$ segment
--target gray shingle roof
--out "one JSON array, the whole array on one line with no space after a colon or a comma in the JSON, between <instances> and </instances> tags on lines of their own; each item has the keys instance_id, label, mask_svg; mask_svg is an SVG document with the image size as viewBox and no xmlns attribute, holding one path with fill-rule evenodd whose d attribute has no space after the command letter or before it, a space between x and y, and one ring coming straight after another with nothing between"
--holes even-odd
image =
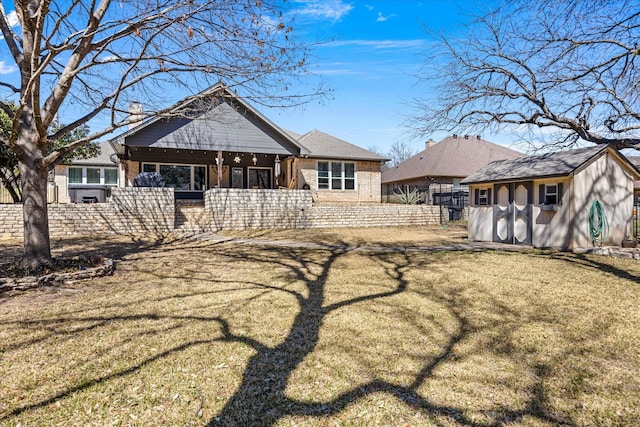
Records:
<instances>
[{"instance_id":1,"label":"gray shingle roof","mask_svg":"<svg viewBox=\"0 0 640 427\"><path fill-rule=\"evenodd\" d=\"M298 138L299 143L309 150L309 157L331 159L373 161L387 161L388 159L372 152L349 143L340 139L317 130L313 130Z\"/></svg>"},{"instance_id":2,"label":"gray shingle roof","mask_svg":"<svg viewBox=\"0 0 640 427\"><path fill-rule=\"evenodd\" d=\"M469 175L491 162L496 160L522 157L521 153L476 137L455 137L451 136L429 147L398 165L387 170L382 173L382 183L398 182L426 177L446 177L461 178Z\"/></svg>"},{"instance_id":3,"label":"gray shingle roof","mask_svg":"<svg viewBox=\"0 0 640 427\"><path fill-rule=\"evenodd\" d=\"M112 146L109 142L101 142L97 144L100 146L100 154L96 157L85 159L81 159L73 160L72 163L74 165L82 165L105 166L115 166L116 164L111 160L111 156L115 153Z\"/></svg>"},{"instance_id":4,"label":"gray shingle roof","mask_svg":"<svg viewBox=\"0 0 640 427\"><path fill-rule=\"evenodd\" d=\"M607 149L607 145L600 145L590 147L539 155L522 157L517 159L509 160L496 161L479 170L462 181L464 184L503 181L560 176L568 176L591 159Z\"/></svg>"}]
</instances>

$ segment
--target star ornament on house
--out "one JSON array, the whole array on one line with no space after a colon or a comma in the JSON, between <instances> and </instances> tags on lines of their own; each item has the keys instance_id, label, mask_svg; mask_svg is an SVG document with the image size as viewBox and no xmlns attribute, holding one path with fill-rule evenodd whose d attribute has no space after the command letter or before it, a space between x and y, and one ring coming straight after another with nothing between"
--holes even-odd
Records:
<instances>
[{"instance_id":1,"label":"star ornament on house","mask_svg":"<svg viewBox=\"0 0 640 427\"><path fill-rule=\"evenodd\" d=\"M241 160L240 156L236 155L234 158L234 162L238 164L242 161Z\"/></svg>"}]
</instances>

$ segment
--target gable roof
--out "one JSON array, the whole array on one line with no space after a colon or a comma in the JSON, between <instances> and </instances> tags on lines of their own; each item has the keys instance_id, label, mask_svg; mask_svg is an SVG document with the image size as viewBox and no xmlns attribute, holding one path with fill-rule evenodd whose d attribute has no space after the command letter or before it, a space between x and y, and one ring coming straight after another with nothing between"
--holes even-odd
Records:
<instances>
[{"instance_id":1,"label":"gable roof","mask_svg":"<svg viewBox=\"0 0 640 427\"><path fill-rule=\"evenodd\" d=\"M376 161L383 162L389 159L377 154L315 129L298 138L300 144L307 148L309 152L309 157L327 159L361 160L362 161Z\"/></svg>"},{"instance_id":2,"label":"gable roof","mask_svg":"<svg viewBox=\"0 0 640 427\"><path fill-rule=\"evenodd\" d=\"M523 154L500 145L495 144L477 137L459 137L454 135L446 138L422 151L398 165L382 172L382 183L398 182L426 177L466 177L494 160L506 159L512 159L523 156Z\"/></svg>"},{"instance_id":3,"label":"gable roof","mask_svg":"<svg viewBox=\"0 0 640 427\"><path fill-rule=\"evenodd\" d=\"M463 180L463 184L493 182L564 176L568 176L572 174L589 161L602 154L608 149L615 153L628 164L629 168L635 171L636 175L640 177L640 171L616 150L606 145L597 145L590 147L518 158L511 160L505 160L493 162Z\"/></svg>"},{"instance_id":4,"label":"gable roof","mask_svg":"<svg viewBox=\"0 0 640 427\"><path fill-rule=\"evenodd\" d=\"M72 165L83 165L106 166L115 166L116 164L112 159L115 153L113 148L111 144L107 142L100 142L96 144L98 144L100 148L100 154L94 157L85 159L76 159L72 160Z\"/></svg>"},{"instance_id":5,"label":"gable roof","mask_svg":"<svg viewBox=\"0 0 640 427\"><path fill-rule=\"evenodd\" d=\"M173 148L199 150L247 151L280 154L308 154L306 149L302 146L290 135L276 125L223 84L219 83L196 95L186 98L169 109L169 113L186 112L185 116L170 118L156 116L145 120L133 128L111 139L111 143L160 148ZM221 100L204 111L197 103L207 99Z\"/></svg>"}]
</instances>

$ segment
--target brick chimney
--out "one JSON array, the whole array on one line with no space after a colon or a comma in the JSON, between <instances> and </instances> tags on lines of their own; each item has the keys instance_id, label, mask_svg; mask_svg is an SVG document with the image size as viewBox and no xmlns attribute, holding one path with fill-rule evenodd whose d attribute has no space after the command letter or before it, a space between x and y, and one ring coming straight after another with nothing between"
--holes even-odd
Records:
<instances>
[{"instance_id":1,"label":"brick chimney","mask_svg":"<svg viewBox=\"0 0 640 427\"><path fill-rule=\"evenodd\" d=\"M133 121L128 125L129 130L130 129L136 126L144 119L143 108L142 104L138 101L134 101L129 104L128 114L129 112L129 119Z\"/></svg>"}]
</instances>

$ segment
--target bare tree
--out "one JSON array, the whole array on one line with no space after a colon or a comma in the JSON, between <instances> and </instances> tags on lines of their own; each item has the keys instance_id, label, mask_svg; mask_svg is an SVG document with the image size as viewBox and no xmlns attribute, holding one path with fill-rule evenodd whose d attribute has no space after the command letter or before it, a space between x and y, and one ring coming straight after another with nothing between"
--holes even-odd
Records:
<instances>
[{"instance_id":1,"label":"bare tree","mask_svg":"<svg viewBox=\"0 0 640 427\"><path fill-rule=\"evenodd\" d=\"M390 160L390 167L396 166L416 154L416 150L412 147L405 141L397 140L391 146L387 156Z\"/></svg>"},{"instance_id":2,"label":"bare tree","mask_svg":"<svg viewBox=\"0 0 640 427\"><path fill-rule=\"evenodd\" d=\"M274 94L285 92L292 79L300 77L304 71L306 49L293 39L291 16L279 0L240 0L230 1L202 0L94 0L88 1L14 0L15 11L7 11L0 2L0 26L5 46L15 62L20 77L14 81L1 81L0 86L13 92L16 108L13 112L8 101L0 101L0 108L11 118L12 132L0 138L0 143L8 146L18 158L24 209L24 248L23 265L34 267L51 261L46 198L47 171L73 149L131 123L126 114L129 103L135 101L142 103L147 115L171 116L172 111L167 101L178 89L194 96L220 79L233 88L242 87L254 102L282 105L303 102L293 94L286 97ZM51 143L95 118L100 118L109 124L102 130L48 152ZM65 127L49 133L51 123L61 109L73 116Z\"/></svg>"},{"instance_id":3,"label":"bare tree","mask_svg":"<svg viewBox=\"0 0 640 427\"><path fill-rule=\"evenodd\" d=\"M553 137L546 140L560 148L570 146L580 140L598 144L613 144L619 148L640 148L640 113L638 106L640 39L640 10L635 2L625 0L616 2L600 0L548 0L539 2L512 1L489 13L476 17L464 37L440 35L438 53L428 59L423 78L433 95L416 100L417 113L411 118L420 135L429 135L436 131L475 133L491 130L533 130L538 135L551 133Z\"/></svg>"}]
</instances>

